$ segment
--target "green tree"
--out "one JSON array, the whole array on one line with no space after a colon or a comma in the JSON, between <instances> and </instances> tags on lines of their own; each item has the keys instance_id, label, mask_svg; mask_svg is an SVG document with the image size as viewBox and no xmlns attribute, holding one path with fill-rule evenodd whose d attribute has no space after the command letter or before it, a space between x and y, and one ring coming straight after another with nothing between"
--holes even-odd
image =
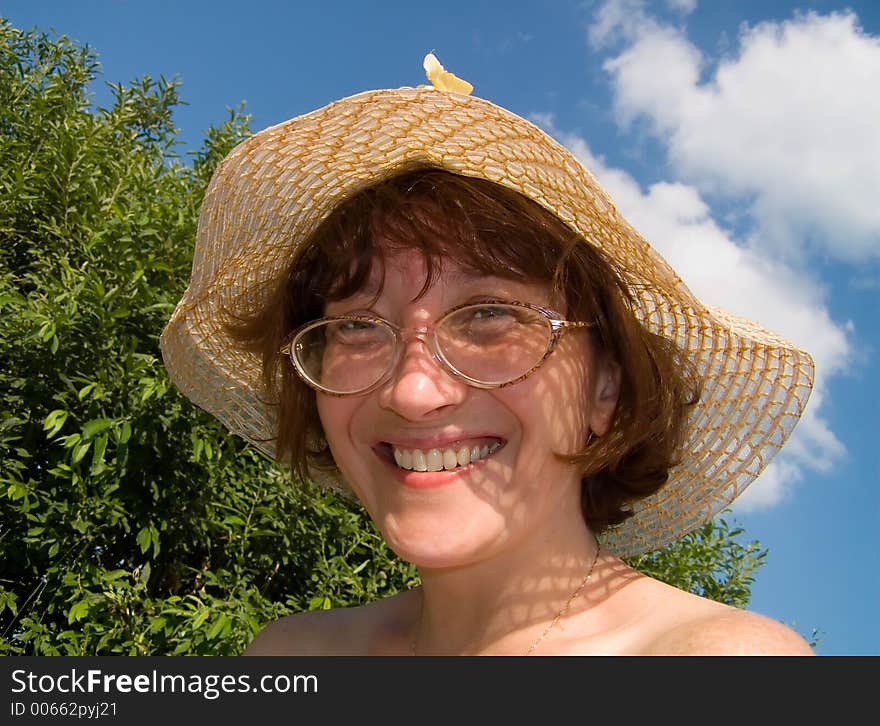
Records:
<instances>
[{"instance_id":1,"label":"green tree","mask_svg":"<svg viewBox=\"0 0 880 726\"><path fill-rule=\"evenodd\" d=\"M250 131L243 109L230 109L224 123L208 129L200 149L182 161L172 115L179 101L177 82L144 78L128 85L111 85L113 101L107 108L93 108L88 88L99 75L95 55L67 38L16 29L0 18L0 404L0 652L36 654L238 654L263 623L290 611L351 605L389 595L417 582L415 568L394 558L359 507L306 483L300 483L234 437L176 392L164 373L157 338L188 278L198 205L217 162ZM763 556L756 544L738 545L722 521L670 549L635 561L647 572L720 600L745 605L753 573Z\"/></svg>"},{"instance_id":2,"label":"green tree","mask_svg":"<svg viewBox=\"0 0 880 726\"><path fill-rule=\"evenodd\" d=\"M101 110L89 106L88 85L98 76L94 55L66 38L16 30L4 21L0 27L0 354L0 614L1 650L31 653L238 653L264 622L287 611L349 604L388 594L410 584L415 570L393 559L356 507L312 487L293 486L290 477L228 433L177 393L166 377L157 347L158 335L187 282L198 206L215 164L250 131L241 109L231 111L223 124L207 130L202 148L185 164L178 157L172 113L179 100L177 83L159 79L112 86L113 103Z\"/></svg>"},{"instance_id":3,"label":"green tree","mask_svg":"<svg viewBox=\"0 0 880 726\"><path fill-rule=\"evenodd\" d=\"M756 541L744 543L739 539L744 533L743 529L733 525L722 516L712 520L664 548L628 559L629 565L644 573L699 595L743 609L748 605L755 572L765 561L768 552Z\"/></svg>"}]
</instances>

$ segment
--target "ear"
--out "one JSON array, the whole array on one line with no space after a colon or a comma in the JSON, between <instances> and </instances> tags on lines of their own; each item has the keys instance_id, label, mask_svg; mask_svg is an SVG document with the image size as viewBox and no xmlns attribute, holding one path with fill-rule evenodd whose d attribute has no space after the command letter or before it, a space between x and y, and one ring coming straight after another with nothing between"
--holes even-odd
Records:
<instances>
[{"instance_id":1,"label":"ear","mask_svg":"<svg viewBox=\"0 0 880 726\"><path fill-rule=\"evenodd\" d=\"M590 431L598 436L604 435L610 426L612 421L619 397L621 381L621 367L617 362L605 357L596 358L596 369L592 386L592 395L589 416Z\"/></svg>"}]
</instances>

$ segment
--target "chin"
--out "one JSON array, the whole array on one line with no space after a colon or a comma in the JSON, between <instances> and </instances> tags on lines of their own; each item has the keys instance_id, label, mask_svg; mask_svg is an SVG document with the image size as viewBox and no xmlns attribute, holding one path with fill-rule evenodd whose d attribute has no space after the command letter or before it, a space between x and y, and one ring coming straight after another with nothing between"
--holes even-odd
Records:
<instances>
[{"instance_id":1,"label":"chin","mask_svg":"<svg viewBox=\"0 0 880 726\"><path fill-rule=\"evenodd\" d=\"M400 548L392 547L393 551L403 560L412 564L421 570L440 570L466 566L477 560L476 552L465 553L461 552L451 552L443 550L429 550L425 548Z\"/></svg>"},{"instance_id":2,"label":"chin","mask_svg":"<svg viewBox=\"0 0 880 726\"><path fill-rule=\"evenodd\" d=\"M480 528L478 536L464 532L460 529L453 530L446 524L439 527L431 527L429 523L397 523L394 528L382 528L383 537L389 546L400 558L421 568L432 569L440 569L467 565L484 557L492 547L493 539L490 527Z\"/></svg>"}]
</instances>

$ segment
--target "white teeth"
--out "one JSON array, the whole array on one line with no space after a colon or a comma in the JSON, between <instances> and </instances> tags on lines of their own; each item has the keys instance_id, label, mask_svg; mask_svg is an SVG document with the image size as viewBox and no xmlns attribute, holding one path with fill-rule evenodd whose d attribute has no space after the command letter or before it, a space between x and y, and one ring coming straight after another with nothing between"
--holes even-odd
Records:
<instances>
[{"instance_id":1,"label":"white teeth","mask_svg":"<svg viewBox=\"0 0 880 726\"><path fill-rule=\"evenodd\" d=\"M397 466L403 469L423 472L428 471L434 472L444 470L450 470L487 457L502 446L500 442L495 442L490 445L468 447L462 445L458 450L433 448L426 451L415 449L410 450L392 447L393 456Z\"/></svg>"},{"instance_id":2,"label":"white teeth","mask_svg":"<svg viewBox=\"0 0 880 726\"><path fill-rule=\"evenodd\" d=\"M426 459L428 471L439 471L443 469L443 456L438 449L432 449L428 451Z\"/></svg>"}]
</instances>

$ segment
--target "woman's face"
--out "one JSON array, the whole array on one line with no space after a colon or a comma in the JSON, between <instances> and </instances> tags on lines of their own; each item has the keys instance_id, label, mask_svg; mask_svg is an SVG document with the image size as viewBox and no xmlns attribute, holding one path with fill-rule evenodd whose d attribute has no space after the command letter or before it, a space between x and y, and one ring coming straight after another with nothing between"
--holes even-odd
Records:
<instances>
[{"instance_id":1,"label":"woman's face","mask_svg":"<svg viewBox=\"0 0 880 726\"><path fill-rule=\"evenodd\" d=\"M389 381L368 394L341 398L317 394L318 412L335 462L395 553L421 567L446 567L467 564L492 555L553 527L583 525L580 513L580 476L576 470L553 455L581 450L591 431L600 436L608 428L618 393L614 367L606 364L595 354L585 331L567 332L545 363L524 381L503 388L477 389L443 371L422 341L409 338L397 368ZM368 311L404 328L428 327L451 307L489 297L531 303L558 310L562 307L543 286L466 273L449 263L424 296L414 301L426 277L421 255L403 251L386 257L383 293L374 302L375 288L327 305L326 316ZM394 450L406 465L424 455L430 468L431 458L457 456L467 448L471 462L451 469L419 471L397 465Z\"/></svg>"}]
</instances>

